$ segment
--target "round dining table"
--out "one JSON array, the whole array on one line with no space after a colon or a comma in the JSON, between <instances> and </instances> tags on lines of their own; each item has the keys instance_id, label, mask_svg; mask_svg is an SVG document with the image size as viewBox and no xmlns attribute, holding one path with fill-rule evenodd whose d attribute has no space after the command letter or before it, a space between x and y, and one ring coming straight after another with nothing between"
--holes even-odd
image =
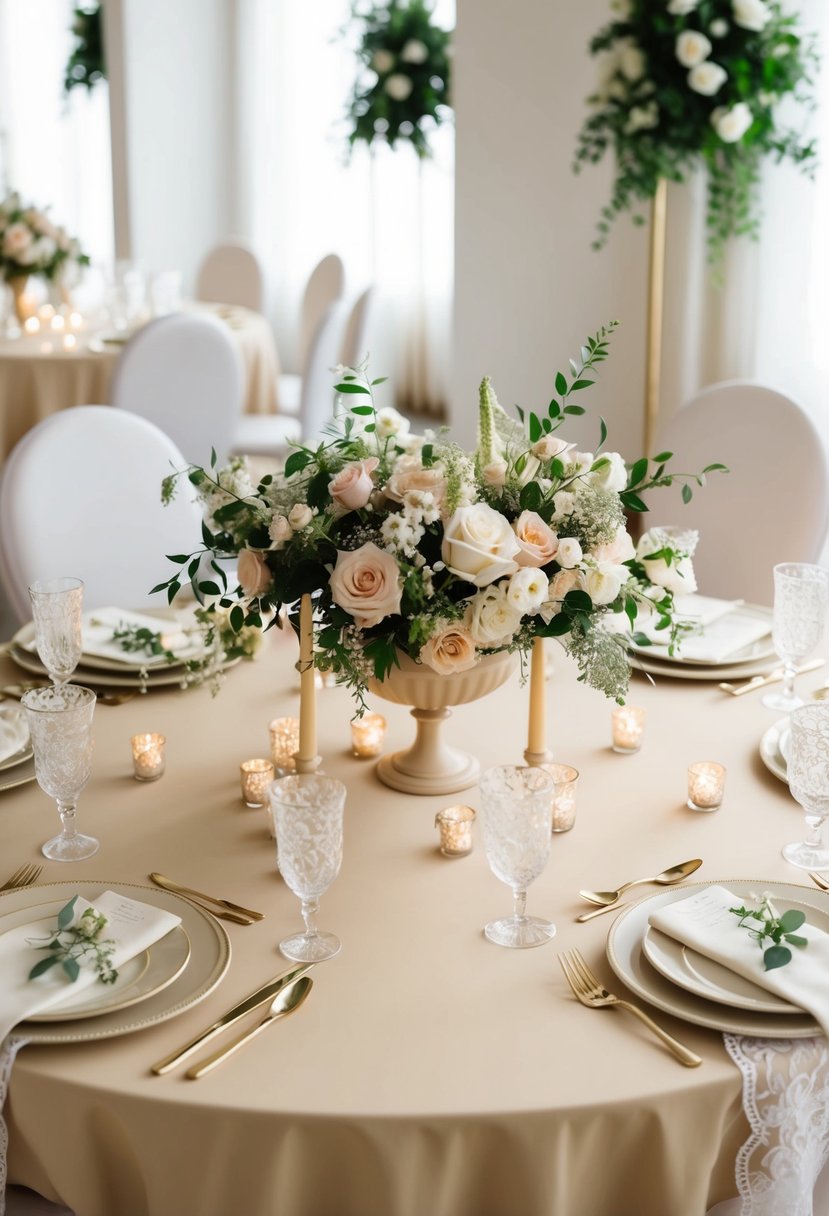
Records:
<instances>
[{"instance_id":1,"label":"round dining table","mask_svg":"<svg viewBox=\"0 0 829 1216\"><path fill-rule=\"evenodd\" d=\"M56 411L82 404L109 404L112 373L125 342L122 335L78 318L81 327L73 330L70 317L54 315L37 320L39 327L36 333L0 338L0 464L26 432L43 419ZM273 332L264 315L236 305L193 303L187 310L217 316L227 327L241 354L244 376L244 410L248 413L272 413L277 411L277 386L280 368Z\"/></svg>"},{"instance_id":2,"label":"round dining table","mask_svg":"<svg viewBox=\"0 0 829 1216\"><path fill-rule=\"evenodd\" d=\"M302 1006L199 1080L184 1079L185 1065L159 1077L150 1068L289 965L277 943L301 924L299 902L280 878L266 810L247 808L240 797L239 762L269 753L269 720L299 712L295 638L272 630L254 660L227 671L221 690L165 688L96 709L94 774L80 800L79 827L101 839L100 853L82 864L45 863L38 847L56 828L55 806L34 782L0 793L0 853L4 872L26 862L43 862L40 882L147 883L151 871L266 914L252 926L224 923L232 954L225 977L200 1003L136 1032L92 1042L24 1045L14 1064L6 1107L9 1179L69 1205L80 1216L619 1216L702 1216L712 1205L736 1196L735 1156L748 1135L739 1072L724 1048L722 1033L650 1009L656 1020L703 1059L700 1068L686 1068L637 1020L613 1009L587 1009L573 998L556 958L560 951L577 947L606 986L625 995L604 954L613 913L579 924L580 888L608 889L692 857L704 860L694 879L809 882L781 858L781 845L803 836L803 815L783 782L762 764L758 743L775 718L756 694L735 699L704 680L634 677L628 701L647 713L643 747L633 755L611 750L610 703L577 680L573 663L551 642L546 692L549 743L555 758L580 770L576 826L553 837L550 862L529 890L528 911L555 921L556 938L538 949L503 949L484 938L483 925L511 908L511 891L489 870L478 826L471 854L449 859L439 851L435 814L452 802L480 806L478 788L445 797L404 795L379 783L372 762L352 756L349 723L355 706L345 688L323 688L316 695L323 771L347 784L342 871L320 901L319 925L341 937L342 953L312 969L313 990ZM527 739L528 690L517 673L498 692L452 712L446 738L478 756L483 766L521 762ZM727 766L726 797L715 813L696 813L686 806L688 764L713 759ZM167 773L153 784L132 777L130 737L140 731L161 731L167 738ZM415 728L406 707L374 701L388 721L386 751L409 745ZM0 685L21 677L6 657L0 661ZM805 691L822 683L818 670L800 678Z\"/></svg>"}]
</instances>

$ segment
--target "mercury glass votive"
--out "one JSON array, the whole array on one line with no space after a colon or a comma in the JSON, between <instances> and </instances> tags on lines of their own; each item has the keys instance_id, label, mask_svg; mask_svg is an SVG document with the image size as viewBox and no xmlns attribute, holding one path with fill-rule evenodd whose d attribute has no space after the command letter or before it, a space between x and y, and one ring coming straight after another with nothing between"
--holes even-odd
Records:
<instances>
[{"instance_id":1,"label":"mercury glass votive","mask_svg":"<svg viewBox=\"0 0 829 1216\"><path fill-rule=\"evenodd\" d=\"M476 814L473 808L463 805L455 805L444 809L436 815L435 824L440 834L440 850L446 857L461 857L470 853L473 847L472 829Z\"/></svg>"},{"instance_id":2,"label":"mercury glass votive","mask_svg":"<svg viewBox=\"0 0 829 1216\"><path fill-rule=\"evenodd\" d=\"M134 775L137 780L146 781L153 781L159 779L165 772L165 760L166 738L161 734L152 732L135 735L131 739Z\"/></svg>"},{"instance_id":3,"label":"mercury glass votive","mask_svg":"<svg viewBox=\"0 0 829 1216\"><path fill-rule=\"evenodd\" d=\"M259 808L268 805L268 786L274 779L275 774L273 762L266 759L249 759L240 764L241 791L243 800L248 808Z\"/></svg>"},{"instance_id":4,"label":"mercury glass votive","mask_svg":"<svg viewBox=\"0 0 829 1216\"><path fill-rule=\"evenodd\" d=\"M612 734L612 749L616 752L622 754L631 754L637 752L641 747L644 735L646 712L643 708L631 706L621 706L613 709L611 716Z\"/></svg>"},{"instance_id":5,"label":"mercury glass votive","mask_svg":"<svg viewBox=\"0 0 829 1216\"><path fill-rule=\"evenodd\" d=\"M361 758L369 758L378 756L382 751L387 725L386 720L382 715L375 713L367 713L351 722L352 751L354 756Z\"/></svg>"},{"instance_id":6,"label":"mercury glass votive","mask_svg":"<svg viewBox=\"0 0 829 1216\"><path fill-rule=\"evenodd\" d=\"M723 799L726 773L725 766L717 762L705 761L692 764L688 769L688 790L687 805L690 809L698 811L713 811L721 805Z\"/></svg>"},{"instance_id":7,"label":"mercury glass votive","mask_svg":"<svg viewBox=\"0 0 829 1216\"><path fill-rule=\"evenodd\" d=\"M568 832L574 826L576 815L576 800L579 771L573 767L565 764L549 763L541 767L552 777L555 784L552 803L552 832Z\"/></svg>"},{"instance_id":8,"label":"mercury glass votive","mask_svg":"<svg viewBox=\"0 0 829 1216\"><path fill-rule=\"evenodd\" d=\"M291 717L283 717L272 720L269 725L272 758L275 768L283 774L287 772L295 772L296 767L294 758L299 746L299 720Z\"/></svg>"}]
</instances>

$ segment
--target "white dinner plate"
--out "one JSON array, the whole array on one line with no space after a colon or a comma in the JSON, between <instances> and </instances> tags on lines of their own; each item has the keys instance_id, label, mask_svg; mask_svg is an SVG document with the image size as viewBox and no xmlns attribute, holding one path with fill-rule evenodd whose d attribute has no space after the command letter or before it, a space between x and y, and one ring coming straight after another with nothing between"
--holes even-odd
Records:
<instances>
[{"instance_id":1,"label":"white dinner plate","mask_svg":"<svg viewBox=\"0 0 829 1216\"><path fill-rule=\"evenodd\" d=\"M7 757L0 764L0 780L7 770L13 769L33 757L33 750L31 740Z\"/></svg>"},{"instance_id":2,"label":"white dinner plate","mask_svg":"<svg viewBox=\"0 0 829 1216\"><path fill-rule=\"evenodd\" d=\"M131 675L144 669L151 671L159 670L165 672L182 668L187 661L204 656L205 650L193 647L184 655L168 661L162 656L138 655L124 651L122 659L83 652L78 667L85 669L107 671ZM37 665L37 671L46 672L34 645L35 628L33 622L28 622L17 631L10 643L10 650L17 652L17 656L26 655L32 663ZM175 623L166 618L158 618L171 628Z\"/></svg>"},{"instance_id":3,"label":"white dinner plate","mask_svg":"<svg viewBox=\"0 0 829 1216\"><path fill-rule=\"evenodd\" d=\"M741 664L729 664L703 666L670 662L640 653L633 654L628 650L628 657L633 671L639 671L672 679L700 681L721 681L735 679L748 679L753 676L769 674L779 663L777 656Z\"/></svg>"},{"instance_id":4,"label":"white dinner plate","mask_svg":"<svg viewBox=\"0 0 829 1216\"><path fill-rule=\"evenodd\" d=\"M127 667L121 672L91 668L84 663L78 665L71 679L71 683L88 684L94 687L135 688L147 688L168 687L185 683L188 675L180 665L158 670ZM8 656L20 667L33 674L46 675L45 669L37 656L14 644L8 649ZM220 671L229 670L242 660L240 655L232 659L224 659L220 665Z\"/></svg>"},{"instance_id":5,"label":"white dinner plate","mask_svg":"<svg viewBox=\"0 0 829 1216\"><path fill-rule=\"evenodd\" d=\"M829 914L829 894L797 884L757 879L723 879L716 882L692 883L642 899L619 914L611 927L607 941L607 958L614 972L636 995L658 1008L683 1020L721 1031L752 1036L787 1038L803 1038L821 1034L817 1024L810 1015L763 1012L736 1008L701 997L670 981L651 965L644 953L643 941L651 912L657 908L687 897L689 893L714 885L724 886L744 901L766 890L781 906L787 901L810 902L811 906Z\"/></svg>"},{"instance_id":6,"label":"white dinner plate","mask_svg":"<svg viewBox=\"0 0 829 1216\"><path fill-rule=\"evenodd\" d=\"M790 724L788 716L778 720L764 732L760 742L760 756L763 763L772 774L788 785L787 759L784 753L788 751L788 747L790 735Z\"/></svg>"},{"instance_id":7,"label":"white dinner plate","mask_svg":"<svg viewBox=\"0 0 829 1216\"><path fill-rule=\"evenodd\" d=\"M37 1043L67 1043L91 1041L118 1036L160 1023L198 1004L217 986L227 970L230 960L230 944L224 929L210 914L182 897L155 887L116 880L100 881L77 880L46 884L0 893L0 932L27 922L46 898L61 907L77 893L92 902L106 889L121 891L140 901L165 909L180 917L191 951L187 965L163 988L127 1006L76 1020L64 1019L42 1023L31 1020L24 1023L22 1030L28 1040Z\"/></svg>"},{"instance_id":8,"label":"white dinner plate","mask_svg":"<svg viewBox=\"0 0 829 1216\"><path fill-rule=\"evenodd\" d=\"M0 793L17 787L34 780L36 776L33 757L31 753L28 758L19 762L13 766L0 771Z\"/></svg>"},{"instance_id":9,"label":"white dinner plate","mask_svg":"<svg viewBox=\"0 0 829 1216\"><path fill-rule=\"evenodd\" d=\"M776 654L771 636L772 616L772 609L760 605L744 604L728 615L729 620L741 617L768 623L768 634L736 650L719 660L687 657L682 654L681 646L678 654L670 656L667 651L667 646L657 642L650 646L642 646L629 642L629 650L638 656L659 661L667 665L683 667L735 667L770 659L776 659Z\"/></svg>"}]
</instances>

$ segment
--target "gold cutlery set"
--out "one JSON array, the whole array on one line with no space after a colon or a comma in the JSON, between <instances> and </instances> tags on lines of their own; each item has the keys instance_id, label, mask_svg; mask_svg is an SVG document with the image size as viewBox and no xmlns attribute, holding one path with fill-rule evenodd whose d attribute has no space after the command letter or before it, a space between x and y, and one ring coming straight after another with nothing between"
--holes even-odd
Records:
<instances>
[{"instance_id":1,"label":"gold cutlery set","mask_svg":"<svg viewBox=\"0 0 829 1216\"><path fill-rule=\"evenodd\" d=\"M756 675L744 683L737 685L726 682L722 682L718 684L719 689L733 696L738 697L782 680L784 675L782 666L766 675ZM814 659L800 665L794 670L797 675L816 670L824 665L825 659Z\"/></svg>"}]
</instances>

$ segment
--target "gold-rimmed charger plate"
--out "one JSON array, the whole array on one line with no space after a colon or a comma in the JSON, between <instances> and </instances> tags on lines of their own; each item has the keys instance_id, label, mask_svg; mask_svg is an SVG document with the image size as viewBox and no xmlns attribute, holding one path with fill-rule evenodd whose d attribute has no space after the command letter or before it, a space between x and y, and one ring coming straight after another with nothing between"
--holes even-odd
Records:
<instances>
[{"instance_id":1,"label":"gold-rimmed charger plate","mask_svg":"<svg viewBox=\"0 0 829 1216\"><path fill-rule=\"evenodd\" d=\"M2 761L0 761L0 781L7 770L13 769L31 759L33 755L33 748L30 741Z\"/></svg>"},{"instance_id":2,"label":"gold-rimmed charger plate","mask_svg":"<svg viewBox=\"0 0 829 1216\"><path fill-rule=\"evenodd\" d=\"M7 769L0 771L0 793L17 787L35 780L36 775L33 756L31 754L28 758Z\"/></svg>"},{"instance_id":3,"label":"gold-rimmed charger plate","mask_svg":"<svg viewBox=\"0 0 829 1216\"><path fill-rule=\"evenodd\" d=\"M770 772L780 780L788 785L787 760L783 750L787 750L790 727L790 722L788 716L780 719L767 729L762 736L760 744L760 757L763 763Z\"/></svg>"},{"instance_id":4,"label":"gold-rimmed charger plate","mask_svg":"<svg viewBox=\"0 0 829 1216\"><path fill-rule=\"evenodd\" d=\"M101 687L151 689L159 687L169 687L185 683L187 674L182 666L159 669L149 667L144 674L140 668L127 667L121 672L92 668L80 663L71 677L71 683ZM9 657L20 667L29 672L39 675L47 674L38 657L14 644L8 650ZM242 660L238 657L223 660L218 669L225 672L236 665Z\"/></svg>"},{"instance_id":5,"label":"gold-rimmed charger plate","mask_svg":"<svg viewBox=\"0 0 829 1216\"><path fill-rule=\"evenodd\" d=\"M105 890L121 891L133 898L165 909L179 916L192 950L186 966L176 978L161 990L127 1007L77 1020L64 1020L41 1024L31 1020L22 1024L22 1032L31 1043L60 1044L92 1041L119 1036L163 1022L196 1005L213 991L227 971L231 955L229 939L222 926L208 913L182 897L155 887L115 880L93 882L77 880L46 884L0 893L0 932L14 925L5 918L12 917L20 924L19 912L30 916L45 899L63 904L78 893L92 902Z\"/></svg>"},{"instance_id":6,"label":"gold-rimmed charger plate","mask_svg":"<svg viewBox=\"0 0 829 1216\"><path fill-rule=\"evenodd\" d=\"M182 667L190 660L203 658L205 653L202 647L189 647L182 655L172 660L156 655L140 655L124 651L123 657L116 658L83 652L79 664L81 668L130 674L145 669L149 671L166 671ZM28 622L17 631L8 645L9 652L15 651L15 661L28 659L39 672L46 672L34 645L35 627L33 622ZM166 617L159 617L159 623L169 628L182 628L179 624ZM153 615L148 611L147 616Z\"/></svg>"}]
</instances>

